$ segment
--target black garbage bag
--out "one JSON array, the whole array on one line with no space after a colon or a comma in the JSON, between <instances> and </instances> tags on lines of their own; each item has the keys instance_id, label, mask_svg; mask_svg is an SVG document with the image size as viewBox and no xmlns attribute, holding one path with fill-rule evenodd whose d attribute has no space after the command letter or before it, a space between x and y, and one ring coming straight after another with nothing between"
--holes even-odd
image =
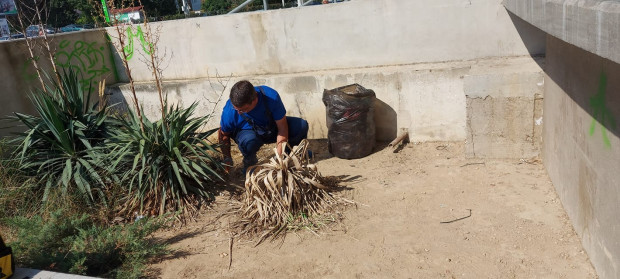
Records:
<instances>
[{"instance_id":1,"label":"black garbage bag","mask_svg":"<svg viewBox=\"0 0 620 279\"><path fill-rule=\"evenodd\" d=\"M373 90L367 89L357 84L349 85L330 90L324 90L323 96L322 100L326 107L327 115L328 139L328 144L329 152L337 157L345 159L353 159L365 157L371 153L375 144L374 102L375 98L375 94Z\"/></svg>"}]
</instances>

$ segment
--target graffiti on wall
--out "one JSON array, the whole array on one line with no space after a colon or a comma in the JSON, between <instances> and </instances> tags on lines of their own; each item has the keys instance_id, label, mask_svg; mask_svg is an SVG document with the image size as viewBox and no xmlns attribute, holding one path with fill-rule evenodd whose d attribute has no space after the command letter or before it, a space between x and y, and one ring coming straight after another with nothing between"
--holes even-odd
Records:
<instances>
[{"instance_id":1,"label":"graffiti on wall","mask_svg":"<svg viewBox=\"0 0 620 279\"><path fill-rule=\"evenodd\" d=\"M54 59L57 66L64 69L73 69L79 77L82 89L88 90L91 84L104 79L106 75L113 71L118 81L118 75L115 68L110 69L106 60L106 46L97 42L87 42L79 40L62 40L58 46ZM24 81L29 82L37 79L37 74L32 62L33 59L29 58L20 65L20 74ZM34 60L39 61L39 55ZM111 56L110 61L114 62Z\"/></svg>"},{"instance_id":2,"label":"graffiti on wall","mask_svg":"<svg viewBox=\"0 0 620 279\"><path fill-rule=\"evenodd\" d=\"M55 60L58 66L66 69L70 68L74 70L81 79L80 81L83 88L87 89L92 83L111 71L105 63L105 47L95 42L76 41L64 40L59 43L59 48L55 56Z\"/></svg>"},{"instance_id":3,"label":"graffiti on wall","mask_svg":"<svg viewBox=\"0 0 620 279\"><path fill-rule=\"evenodd\" d=\"M28 58L21 64L20 69L20 74L23 79L27 82L30 82L37 79L37 74L32 66L32 61L39 61L40 57L39 56L35 56L33 60L33 58Z\"/></svg>"},{"instance_id":4,"label":"graffiti on wall","mask_svg":"<svg viewBox=\"0 0 620 279\"><path fill-rule=\"evenodd\" d=\"M127 42L123 50L126 54L127 60L131 60L133 58L134 50L134 43L135 39L137 39L144 52L149 56L153 47L153 43L148 43L145 39L144 34L140 26L137 26L136 31L137 32L133 32L131 26L128 26L126 30L127 36Z\"/></svg>"},{"instance_id":5,"label":"graffiti on wall","mask_svg":"<svg viewBox=\"0 0 620 279\"><path fill-rule=\"evenodd\" d=\"M600 126L601 133L603 141L606 147L611 148L611 143L607 134L607 127L616 127L616 121L613 115L607 107L606 102L607 78L606 74L602 72L599 82L599 87L596 95L590 98L590 106L592 110L592 119L589 132L590 136L594 136L596 129L595 127ZM596 123L600 123L599 125Z\"/></svg>"}]
</instances>

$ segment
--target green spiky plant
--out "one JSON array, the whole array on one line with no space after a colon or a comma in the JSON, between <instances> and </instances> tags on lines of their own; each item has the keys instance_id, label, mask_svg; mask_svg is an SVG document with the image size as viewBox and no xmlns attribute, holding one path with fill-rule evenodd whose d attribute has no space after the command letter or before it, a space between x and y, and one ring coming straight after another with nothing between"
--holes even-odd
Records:
<instances>
[{"instance_id":1,"label":"green spiky plant","mask_svg":"<svg viewBox=\"0 0 620 279\"><path fill-rule=\"evenodd\" d=\"M26 131L18 134L12 142L19 147L12 153L12 158L17 162L20 169L26 175L35 178L44 191L43 200L47 200L49 194L52 190L59 189L64 197L75 193L87 204L91 205L96 202L105 202L103 188L110 177L101 174L105 167L106 152L103 144L109 136L109 128L110 120L106 115L107 105L93 101L91 88L84 90L81 85L77 74L69 69L59 73L59 80L48 78L52 81L42 89L36 88L30 98L38 115L30 115L16 112L12 118L20 122L26 127Z\"/></svg>"},{"instance_id":2,"label":"green spiky plant","mask_svg":"<svg viewBox=\"0 0 620 279\"><path fill-rule=\"evenodd\" d=\"M111 141L114 147L111 154L115 161L110 165L121 177L122 184L128 194L122 199L121 214L155 215L175 211L182 211L181 218L196 212L199 202L212 199L209 187L216 180L223 180L218 173L224 170L218 160L212 156L217 152L214 144L205 139L217 130L201 131L211 119L212 114L202 117L193 117L197 106L196 102L186 109L169 105L167 95L164 91L162 62L165 56L159 56L159 43L160 29L148 24L149 16L145 15L145 21L139 26L125 26L114 19L113 44L119 54L129 83L129 99L132 106L125 117L119 117L121 128ZM144 47L137 51L152 75L159 102L160 120L150 121L146 116L137 95L131 66L129 60L134 53L131 47L132 39L125 31L140 32ZM121 8L125 3L121 3L117 6L110 2L109 8Z\"/></svg>"},{"instance_id":3,"label":"green spiky plant","mask_svg":"<svg viewBox=\"0 0 620 279\"><path fill-rule=\"evenodd\" d=\"M212 199L208 185L217 179L222 180L218 172L224 168L213 155L217 152L214 148L214 144L206 140L208 136L214 133L216 129L200 132L210 117L206 116L194 118L192 116L197 106L196 102L189 107L184 109L177 106L167 106L165 117L155 122L150 122L146 117L142 117L143 125L141 130L140 118L133 111L128 111L128 117L120 120L122 128L116 136L114 141L115 147L111 155L118 160L112 166L123 173L122 182L128 189L129 194L124 202L123 212L130 214L137 212L154 215L167 212L180 211L191 214L195 212L197 202Z\"/></svg>"}]
</instances>

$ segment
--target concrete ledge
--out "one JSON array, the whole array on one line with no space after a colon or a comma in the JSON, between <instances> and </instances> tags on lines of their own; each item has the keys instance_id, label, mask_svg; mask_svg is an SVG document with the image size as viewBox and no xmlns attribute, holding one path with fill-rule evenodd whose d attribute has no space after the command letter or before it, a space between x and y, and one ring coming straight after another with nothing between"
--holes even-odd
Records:
<instances>
[{"instance_id":1,"label":"concrete ledge","mask_svg":"<svg viewBox=\"0 0 620 279\"><path fill-rule=\"evenodd\" d=\"M620 63L620 1L588 0L542 0L534 1L512 0L504 0L503 4L509 11L526 21L553 36L604 58Z\"/></svg>"},{"instance_id":2,"label":"concrete ledge","mask_svg":"<svg viewBox=\"0 0 620 279\"><path fill-rule=\"evenodd\" d=\"M16 279L75 279L80 279L97 278L95 277L90 277L78 275L61 273L42 270L31 269L25 268L16 268L15 272L11 278Z\"/></svg>"}]
</instances>

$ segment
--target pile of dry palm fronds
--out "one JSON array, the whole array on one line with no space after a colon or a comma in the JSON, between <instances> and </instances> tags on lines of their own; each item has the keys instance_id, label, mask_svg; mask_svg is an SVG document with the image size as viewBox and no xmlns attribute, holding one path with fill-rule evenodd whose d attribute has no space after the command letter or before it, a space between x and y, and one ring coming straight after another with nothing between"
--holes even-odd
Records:
<instances>
[{"instance_id":1,"label":"pile of dry palm fronds","mask_svg":"<svg viewBox=\"0 0 620 279\"><path fill-rule=\"evenodd\" d=\"M289 153L277 154L267 163L250 167L246 175L245 186L246 191L243 196L240 221L237 225L241 234L255 234L263 231L261 240L269 236L276 236L287 229L291 222L299 216L310 216L319 215L327 211L337 201L328 193L338 184L333 179L322 177L315 165L309 163L308 148L308 142L304 140L297 146L293 147Z\"/></svg>"}]
</instances>

